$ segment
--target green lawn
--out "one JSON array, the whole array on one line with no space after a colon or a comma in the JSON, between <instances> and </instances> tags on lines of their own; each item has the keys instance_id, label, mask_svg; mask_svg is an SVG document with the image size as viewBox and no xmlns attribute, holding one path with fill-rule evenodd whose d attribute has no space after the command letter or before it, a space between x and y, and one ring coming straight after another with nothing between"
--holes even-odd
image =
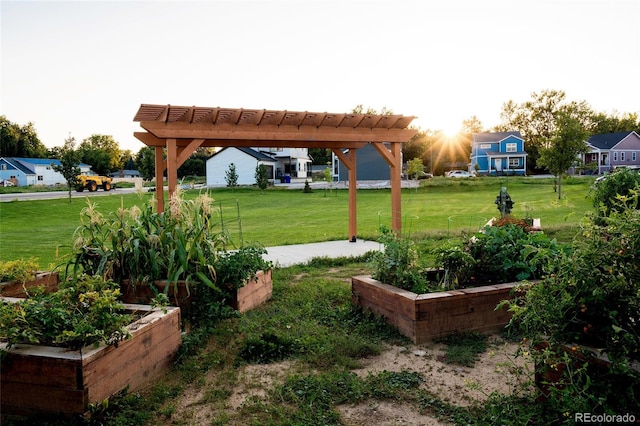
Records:
<instances>
[{"instance_id":1,"label":"green lawn","mask_svg":"<svg viewBox=\"0 0 640 426\"><path fill-rule=\"evenodd\" d=\"M402 190L403 234L418 237L443 237L459 235L461 231L473 232L491 218L499 215L494 200L505 183L514 202L514 215L540 218L544 228L549 231L575 233L585 212L592 210L591 201L587 196L593 180L589 178L569 179L563 189L563 200L558 200L551 179L520 178L501 179L493 178L480 178L469 180L456 180L437 178L429 180L422 188ZM208 191L220 208L221 220L235 242L259 242L265 246L282 245L342 239L348 239L348 192L344 190L304 192L300 190L271 188L263 192L254 188L229 189L222 188ZM65 198L56 200L30 201L14 201L0 204L0 260L36 257L44 269L52 263L60 263L72 244L74 231L80 225L80 211L87 206L86 200L74 199L71 204ZM390 189L375 190L359 190L357 195L358 221L358 237L366 239L375 239L380 225L391 226L391 200ZM119 208L150 202L154 193L119 195L116 191L113 195L91 198L105 216ZM196 197L198 190L186 191L185 197Z\"/></svg>"}]
</instances>

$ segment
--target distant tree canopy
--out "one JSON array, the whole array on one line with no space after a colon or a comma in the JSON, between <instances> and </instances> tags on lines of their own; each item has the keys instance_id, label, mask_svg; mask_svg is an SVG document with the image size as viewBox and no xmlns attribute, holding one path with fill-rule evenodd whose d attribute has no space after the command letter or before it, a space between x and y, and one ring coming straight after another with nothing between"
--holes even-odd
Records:
<instances>
[{"instance_id":1,"label":"distant tree canopy","mask_svg":"<svg viewBox=\"0 0 640 426\"><path fill-rule=\"evenodd\" d=\"M567 117L577 122L590 134L608 133L614 131L625 131L640 130L640 124L637 114L620 114L610 115L594 112L586 101L567 101L565 92L557 90L544 90L539 93L532 93L531 99L520 104L510 100L503 105L501 115L501 123L493 130L500 131L520 131L525 141L525 149L528 154L528 170L541 170L544 163L538 163L541 149L548 148L553 143L555 134Z\"/></svg>"},{"instance_id":2,"label":"distant tree canopy","mask_svg":"<svg viewBox=\"0 0 640 426\"><path fill-rule=\"evenodd\" d=\"M94 134L89 137L84 139L77 148L82 162L90 165L93 171L100 175L106 175L114 171L120 170L125 165L122 161L121 152L119 145L111 135L105 135Z\"/></svg>"},{"instance_id":3,"label":"distant tree canopy","mask_svg":"<svg viewBox=\"0 0 640 426\"><path fill-rule=\"evenodd\" d=\"M135 162L136 168L139 172L141 176L144 180L152 180L155 176L155 150L153 147L145 146L139 150L135 157Z\"/></svg>"},{"instance_id":4,"label":"distant tree canopy","mask_svg":"<svg viewBox=\"0 0 640 426\"><path fill-rule=\"evenodd\" d=\"M0 141L2 142L0 146L0 155L6 157L43 158L47 158L49 153L44 144L39 140L34 125L30 122L23 126L9 121L3 114L0 118Z\"/></svg>"}]
</instances>

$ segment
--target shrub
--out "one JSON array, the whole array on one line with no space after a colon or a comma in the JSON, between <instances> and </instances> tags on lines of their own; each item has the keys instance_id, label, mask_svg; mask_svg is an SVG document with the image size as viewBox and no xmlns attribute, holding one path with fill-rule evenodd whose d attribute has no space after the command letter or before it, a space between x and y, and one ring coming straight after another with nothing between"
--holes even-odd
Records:
<instances>
[{"instance_id":1,"label":"shrub","mask_svg":"<svg viewBox=\"0 0 640 426\"><path fill-rule=\"evenodd\" d=\"M399 237L386 227L382 227L379 240L385 247L384 251L376 252L372 254L371 259L369 263L373 270L372 275L373 278L406 290L418 292L419 293L424 292L427 286L427 280L426 276L418 265L418 253L413 242L407 238Z\"/></svg>"},{"instance_id":2,"label":"shrub","mask_svg":"<svg viewBox=\"0 0 640 426\"><path fill-rule=\"evenodd\" d=\"M577 412L585 408L592 412L624 412L633 406L640 410L640 371L636 368L640 358L640 227L640 211L630 208L628 204L618 203L607 218L589 216L584 231L584 240L574 243L572 251L558 254L557 267L538 284L533 286L510 302L504 302L514 314L509 327L529 338L532 352L536 354L538 366L553 370L557 377L556 385L552 387L548 404L555 410ZM609 359L608 369L594 368L598 356L604 354ZM598 348L595 352L586 347Z\"/></svg>"},{"instance_id":3,"label":"shrub","mask_svg":"<svg viewBox=\"0 0 640 426\"><path fill-rule=\"evenodd\" d=\"M636 209L640 208L637 197L633 197L633 193L640 189L640 173L636 170L625 168L619 168L605 177L601 181L596 183L591 193L591 197L595 208L600 212L602 216L608 216L613 211L620 211L625 207Z\"/></svg>"},{"instance_id":4,"label":"shrub","mask_svg":"<svg viewBox=\"0 0 640 426\"><path fill-rule=\"evenodd\" d=\"M29 259L21 259L9 261L0 261L0 282L16 281L22 283L35 279L35 274L39 267L38 262L33 258Z\"/></svg>"}]
</instances>

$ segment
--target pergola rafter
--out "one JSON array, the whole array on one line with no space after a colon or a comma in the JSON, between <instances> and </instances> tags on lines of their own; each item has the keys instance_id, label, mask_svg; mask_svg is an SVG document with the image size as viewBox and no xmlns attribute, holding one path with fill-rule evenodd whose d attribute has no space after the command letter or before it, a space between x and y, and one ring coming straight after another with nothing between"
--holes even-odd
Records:
<instances>
[{"instance_id":1,"label":"pergola rafter","mask_svg":"<svg viewBox=\"0 0 640 426\"><path fill-rule=\"evenodd\" d=\"M392 197L392 229L399 233L401 229L401 145L417 134L417 130L408 128L414 117L398 115L326 113L205 107L142 104L134 119L146 132L135 132L134 136L146 145L155 148L156 160L156 198L158 211L164 211L163 173L166 169L170 196L175 192L177 185L177 168L199 147L330 148L349 171L349 237L352 242L356 239L356 151L367 144L372 144L390 166L390 177ZM166 149L166 160L161 157ZM349 150L346 155L343 150Z\"/></svg>"}]
</instances>

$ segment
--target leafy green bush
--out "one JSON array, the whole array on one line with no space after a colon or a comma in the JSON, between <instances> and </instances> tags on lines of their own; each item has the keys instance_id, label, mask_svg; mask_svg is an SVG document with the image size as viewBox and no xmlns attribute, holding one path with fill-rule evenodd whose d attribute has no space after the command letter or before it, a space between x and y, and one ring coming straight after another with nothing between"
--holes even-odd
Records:
<instances>
[{"instance_id":1,"label":"leafy green bush","mask_svg":"<svg viewBox=\"0 0 640 426\"><path fill-rule=\"evenodd\" d=\"M528 279L538 279L544 275L559 254L565 251L567 247L559 244L554 240L549 239L545 234L527 232L527 228L513 223L508 223L503 226L487 226L466 242L464 249L476 261L473 273L477 282L488 283L497 283L517 281Z\"/></svg>"},{"instance_id":2,"label":"leafy green bush","mask_svg":"<svg viewBox=\"0 0 640 426\"><path fill-rule=\"evenodd\" d=\"M555 410L577 412L583 409L593 412L626 412L631 406L640 411L640 372L637 367L640 357L640 246L640 211L632 208L629 203L619 203L612 208L608 217L589 217L585 225L583 240L577 240L571 252L559 252L556 266L539 284L531 286L512 301L504 302L514 314L509 327L530 339L531 350L537 357L537 364L542 368L553 370L557 376L548 402ZM600 362L595 358L605 354L609 361L608 368L595 368Z\"/></svg>"},{"instance_id":3,"label":"leafy green bush","mask_svg":"<svg viewBox=\"0 0 640 426\"><path fill-rule=\"evenodd\" d=\"M613 211L620 211L625 207L636 209L640 208L637 197L633 197L633 192L640 190L640 171L627 168L619 168L607 175L600 181L595 184L591 192L591 196L595 208L604 216L608 216Z\"/></svg>"},{"instance_id":4,"label":"leafy green bush","mask_svg":"<svg viewBox=\"0 0 640 426\"><path fill-rule=\"evenodd\" d=\"M420 293L426 289L428 282L425 274L418 262L418 253L414 244L410 239L398 236L386 227L382 227L379 242L385 246L384 251L373 253L371 258L370 265L373 269L372 276L376 280L393 285L399 288Z\"/></svg>"},{"instance_id":5,"label":"leafy green bush","mask_svg":"<svg viewBox=\"0 0 640 426\"><path fill-rule=\"evenodd\" d=\"M17 282L23 283L35 279L35 274L39 266L38 262L33 258L29 259L21 259L9 261L0 261L0 282L19 281Z\"/></svg>"},{"instance_id":6,"label":"leafy green bush","mask_svg":"<svg viewBox=\"0 0 640 426\"><path fill-rule=\"evenodd\" d=\"M26 343L58 346L74 349L78 349L91 344L105 343L114 344L129 337L131 333L124 327L132 321L132 315L124 312L124 305L118 301L119 294L119 284L97 277L83 276L76 280L63 282L57 292L47 293L36 291L23 301L0 304L0 339L7 342L9 348L15 344Z\"/></svg>"}]
</instances>

